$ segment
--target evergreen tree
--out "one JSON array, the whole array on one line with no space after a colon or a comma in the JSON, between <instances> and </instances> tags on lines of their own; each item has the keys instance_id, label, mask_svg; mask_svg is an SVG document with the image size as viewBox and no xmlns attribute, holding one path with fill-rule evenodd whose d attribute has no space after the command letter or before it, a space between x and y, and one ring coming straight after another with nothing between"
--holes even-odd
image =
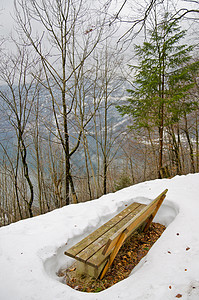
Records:
<instances>
[{"instance_id":1,"label":"evergreen tree","mask_svg":"<svg viewBox=\"0 0 199 300\"><path fill-rule=\"evenodd\" d=\"M138 66L130 66L136 71L135 80L133 83L134 88L128 91L130 95L126 105L122 105L117 107L122 116L126 114L133 116L133 128L157 128L159 140L159 164L158 162L159 177L161 177L160 172L163 165L163 139L164 127L169 124L178 121L185 106L182 107L179 100L182 99L193 85L190 74L190 68L191 52L194 46L189 46L180 42L185 36L186 32L180 29L177 21L168 21L168 15L167 13L161 23L155 25L154 29L149 31L149 41L144 42L142 46L135 46L136 55L138 59ZM190 110L191 104L188 106Z\"/></svg>"}]
</instances>

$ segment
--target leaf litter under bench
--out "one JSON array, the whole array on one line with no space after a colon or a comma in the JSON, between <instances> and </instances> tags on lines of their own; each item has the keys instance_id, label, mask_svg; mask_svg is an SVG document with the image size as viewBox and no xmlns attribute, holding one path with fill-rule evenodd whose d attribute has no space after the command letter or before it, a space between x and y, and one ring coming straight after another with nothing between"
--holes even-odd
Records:
<instances>
[{"instance_id":1,"label":"leaf litter under bench","mask_svg":"<svg viewBox=\"0 0 199 300\"><path fill-rule=\"evenodd\" d=\"M148 232L137 232L132 236L129 237L119 251L112 265L102 280L93 278L89 276L81 275L77 275L75 269L75 264L69 268L64 270L60 270L56 275L63 278L63 282L68 285L72 288L84 292L99 292L110 287L120 281L128 277L132 270L147 253L153 245L161 235L165 229L165 226L158 223L152 223L147 231Z\"/></svg>"}]
</instances>

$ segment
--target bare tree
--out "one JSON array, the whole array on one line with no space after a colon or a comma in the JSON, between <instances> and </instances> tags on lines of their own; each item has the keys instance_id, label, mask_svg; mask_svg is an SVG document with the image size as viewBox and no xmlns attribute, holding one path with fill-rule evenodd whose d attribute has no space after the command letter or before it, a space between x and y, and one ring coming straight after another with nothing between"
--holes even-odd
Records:
<instances>
[{"instance_id":1,"label":"bare tree","mask_svg":"<svg viewBox=\"0 0 199 300\"><path fill-rule=\"evenodd\" d=\"M115 123L117 112L115 108L116 102L118 102L123 94L125 78L122 75L121 69L123 65L123 61L120 53L109 46L107 40L102 52L98 51L95 55L95 64L92 79L92 91L93 105L96 111L93 120L91 129L86 133L87 154L95 187L96 196L107 193L108 189L108 169L118 150L121 144L121 140L119 139L122 129L119 129ZM94 139L95 143L88 144L88 140ZM90 157L93 156L96 158L92 163Z\"/></svg>"},{"instance_id":2,"label":"bare tree","mask_svg":"<svg viewBox=\"0 0 199 300\"><path fill-rule=\"evenodd\" d=\"M77 71L80 72L86 60L91 54L100 40L103 30L103 26L107 9L104 5L104 14L93 18L92 12L86 4L81 0L66 0L68 1L58 0L54 1L48 0L39 1L31 0L27 1L23 0L15 0L16 19L23 33L26 37L25 44L29 45L33 48L40 59L43 67L45 77L41 83L48 93L51 100L55 126L54 133L59 140L63 148L65 156L65 200L63 204L69 204L69 186L72 182L70 166L70 160L72 155L78 149L82 133L81 129L77 135L76 144L71 149L69 119L75 103L75 98L69 96L71 91L74 90ZM39 31L36 31L34 26L39 24Z\"/></svg>"},{"instance_id":3,"label":"bare tree","mask_svg":"<svg viewBox=\"0 0 199 300\"><path fill-rule=\"evenodd\" d=\"M32 217L33 215L32 207L34 199L34 190L33 185L29 171L28 152L28 140L27 142L28 128L30 123L32 108L37 92L37 86L31 75L33 61L30 61L27 49L17 48L17 54L6 55L6 52L1 60L0 69L0 77L6 88L0 90L1 105L7 115L7 119L12 129L15 133L15 140L17 145L16 150L16 164L14 170L16 198L18 199L18 183L17 182L19 166L19 161L20 161L26 182L29 189L28 198L24 197L25 204L26 204L29 216ZM20 210L19 212L22 218ZM19 203L19 200L16 201Z\"/></svg>"},{"instance_id":4,"label":"bare tree","mask_svg":"<svg viewBox=\"0 0 199 300\"><path fill-rule=\"evenodd\" d=\"M120 4L116 6L116 9L110 18L110 26L114 23L118 23L124 25L124 32L120 35L119 40L124 43L131 41L144 29L146 24L150 18L151 14L155 8L160 6L165 5L171 14L170 18L174 21L181 19L191 20L193 22L199 22L199 0L184 0L180 1L172 0L174 1L166 0L160 1L156 0L134 1L127 0L123 0ZM128 12L131 11L131 13Z\"/></svg>"}]
</instances>

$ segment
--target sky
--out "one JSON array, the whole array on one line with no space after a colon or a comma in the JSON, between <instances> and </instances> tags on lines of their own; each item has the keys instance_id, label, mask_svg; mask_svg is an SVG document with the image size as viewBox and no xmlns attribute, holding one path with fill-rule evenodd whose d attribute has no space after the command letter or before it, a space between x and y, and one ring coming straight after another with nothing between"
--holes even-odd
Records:
<instances>
[{"instance_id":1,"label":"sky","mask_svg":"<svg viewBox=\"0 0 199 300\"><path fill-rule=\"evenodd\" d=\"M13 0L0 0L0 34L9 34L13 26L13 21L11 16L14 4L13 6Z\"/></svg>"},{"instance_id":2,"label":"sky","mask_svg":"<svg viewBox=\"0 0 199 300\"><path fill-rule=\"evenodd\" d=\"M0 35L8 35L13 29L14 24L13 20L14 12L14 0L0 0ZM146 5L144 0L127 0L127 1L122 11L121 15L125 19L128 15L129 17L130 15L131 19L136 19L137 12L138 14ZM166 5L167 1L169 3L170 7L174 7L173 3L175 3L176 8L187 7L192 7L193 3L192 6L189 1L177 0L172 1L170 0L166 1L166 0L164 2L166 7ZM110 8L110 12L114 15L115 12L117 12L124 0L112 0L112 3ZM118 33L120 36L124 33L126 29L127 29L132 25L127 23L123 22ZM193 25L191 21L186 20L184 23L185 24L187 28L192 27L193 29ZM108 1L106 0L99 0L101 4L102 3Z\"/></svg>"},{"instance_id":3,"label":"sky","mask_svg":"<svg viewBox=\"0 0 199 300\"><path fill-rule=\"evenodd\" d=\"M0 228L0 300L6 300L118 300L173 300L179 298L183 300L199 300L199 220L198 216L199 206L198 186L199 174L189 174L168 179L159 179L143 182L116 192L105 195L98 199L83 203L70 205L36 217L20 221ZM64 251L72 246L133 202L148 204L167 188L167 195L154 220L166 226L166 229L147 254L133 270L129 277L107 289L98 293L87 293L72 289L64 283L64 277L58 277L56 273L71 266L75 261L64 254Z\"/></svg>"}]
</instances>

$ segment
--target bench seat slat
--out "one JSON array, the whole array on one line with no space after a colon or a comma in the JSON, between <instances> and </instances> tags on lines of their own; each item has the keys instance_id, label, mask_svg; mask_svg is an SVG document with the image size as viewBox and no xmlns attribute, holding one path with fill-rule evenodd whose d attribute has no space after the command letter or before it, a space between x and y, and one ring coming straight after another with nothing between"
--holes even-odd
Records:
<instances>
[{"instance_id":1,"label":"bench seat slat","mask_svg":"<svg viewBox=\"0 0 199 300\"><path fill-rule=\"evenodd\" d=\"M163 201L168 190L166 189L154 200L148 205L138 203L134 202L106 223L100 227L78 243L66 251L65 254L74 258L77 259L77 268L76 272L82 274L88 274L93 277L102 279L111 265L124 241L139 228L143 225L142 230L147 230Z\"/></svg>"},{"instance_id":2,"label":"bench seat slat","mask_svg":"<svg viewBox=\"0 0 199 300\"><path fill-rule=\"evenodd\" d=\"M156 208L158 202L162 202L164 198L167 191L166 189L163 193L162 193L148 205L142 205L142 209L139 211L130 219L129 220L126 218L127 222L124 223L124 225L120 226L118 230L110 236L110 241L111 242L107 241L106 251L104 251L104 247L102 248L96 253L87 260L87 263L94 266L99 266L106 258L111 252L113 248L116 244L120 234L126 230L128 231L127 237L131 235L132 233L136 231L143 222L147 220L147 219L153 212Z\"/></svg>"},{"instance_id":3,"label":"bench seat slat","mask_svg":"<svg viewBox=\"0 0 199 300\"><path fill-rule=\"evenodd\" d=\"M110 241L113 242L114 242L115 239L117 243L118 236L126 229L129 231L129 235L135 230L153 213L155 209L156 211L157 205L159 209L159 207L163 201L166 196L166 191L168 190L166 190L162 193L148 205L143 208L143 210L138 213L134 218L129 221L123 226L114 234L110 237ZM104 251L104 255L105 253L107 251ZM158 204L159 202L159 206ZM114 244L116 244L115 242Z\"/></svg>"},{"instance_id":4,"label":"bench seat slat","mask_svg":"<svg viewBox=\"0 0 199 300\"><path fill-rule=\"evenodd\" d=\"M97 239L90 245L83 250L78 254L76 255L76 259L81 260L79 261L89 262L92 256L96 253L103 247L105 246L110 237L116 233L119 229L120 228L130 221L134 216L142 210L144 206L146 205L137 203L138 205L132 210L130 214L119 220L120 221L116 223L114 227L110 227L104 234ZM104 261L104 256L103 259Z\"/></svg>"},{"instance_id":5,"label":"bench seat slat","mask_svg":"<svg viewBox=\"0 0 199 300\"><path fill-rule=\"evenodd\" d=\"M93 232L88 236L69 249L65 251L65 254L73 258L76 258L76 255L82 251L100 237L107 231L114 226L124 218L132 212L132 210L136 209L140 204L135 202L133 203L122 211L117 215L103 225L99 228Z\"/></svg>"}]
</instances>

